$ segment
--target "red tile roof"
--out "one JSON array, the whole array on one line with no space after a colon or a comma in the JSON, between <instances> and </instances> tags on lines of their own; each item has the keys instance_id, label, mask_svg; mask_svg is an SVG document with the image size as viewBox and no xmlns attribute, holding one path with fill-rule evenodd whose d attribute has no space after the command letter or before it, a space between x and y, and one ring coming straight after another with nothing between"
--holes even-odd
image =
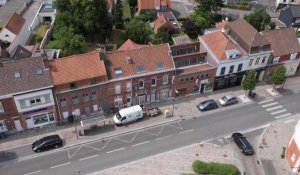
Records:
<instances>
[{"instance_id":1,"label":"red tile roof","mask_svg":"<svg viewBox=\"0 0 300 175\"><path fill-rule=\"evenodd\" d=\"M164 15L160 15L154 22L154 26L155 30L158 30L162 27L168 23L168 22Z\"/></svg>"},{"instance_id":2,"label":"red tile roof","mask_svg":"<svg viewBox=\"0 0 300 175\"><path fill-rule=\"evenodd\" d=\"M155 7L165 6L167 7L171 7L171 1L169 0L138 0L138 7L139 11L142 10L155 10Z\"/></svg>"},{"instance_id":3,"label":"red tile roof","mask_svg":"<svg viewBox=\"0 0 300 175\"><path fill-rule=\"evenodd\" d=\"M228 50L234 49L238 50L241 54L242 55L244 55L241 49L240 49L227 38L224 33L219 31L220 32L217 32L205 35L201 37L206 44L214 54L219 60L226 60L227 58L225 51Z\"/></svg>"},{"instance_id":4,"label":"red tile roof","mask_svg":"<svg viewBox=\"0 0 300 175\"><path fill-rule=\"evenodd\" d=\"M216 28L221 30L222 29L226 26L225 25L229 23L229 22L225 20L225 21L220 22L216 24Z\"/></svg>"},{"instance_id":5,"label":"red tile roof","mask_svg":"<svg viewBox=\"0 0 300 175\"><path fill-rule=\"evenodd\" d=\"M50 65L51 73L54 85L58 85L92 78L102 76L107 76L106 70L105 68L104 61L99 59L99 53L100 52L96 51L94 52L88 53L61 58L50 61Z\"/></svg>"},{"instance_id":6,"label":"red tile roof","mask_svg":"<svg viewBox=\"0 0 300 175\"><path fill-rule=\"evenodd\" d=\"M134 75L141 73L137 71L137 66L144 66L144 68L145 72L140 72L142 73L146 73L163 70L166 69L174 69L173 61L172 60L171 56L169 56L169 45L167 44L159 44L161 45L157 45L145 46L141 48L135 49L117 51L111 52L107 52L106 57L108 61L108 69L110 72L111 78L115 78L133 75ZM118 77L115 73L115 70L121 68L122 70L122 75ZM158 69L156 65L160 63L164 65L164 69ZM131 59L132 63L128 63L128 59Z\"/></svg>"},{"instance_id":7,"label":"red tile roof","mask_svg":"<svg viewBox=\"0 0 300 175\"><path fill-rule=\"evenodd\" d=\"M14 13L10 19L9 20L4 27L16 35L19 34L19 33L21 30L25 22L25 19L21 16L15 13Z\"/></svg>"},{"instance_id":8,"label":"red tile roof","mask_svg":"<svg viewBox=\"0 0 300 175\"><path fill-rule=\"evenodd\" d=\"M148 45L140 45L136 43L130 39L129 39L117 50L120 51L127 50L140 48Z\"/></svg>"}]
</instances>

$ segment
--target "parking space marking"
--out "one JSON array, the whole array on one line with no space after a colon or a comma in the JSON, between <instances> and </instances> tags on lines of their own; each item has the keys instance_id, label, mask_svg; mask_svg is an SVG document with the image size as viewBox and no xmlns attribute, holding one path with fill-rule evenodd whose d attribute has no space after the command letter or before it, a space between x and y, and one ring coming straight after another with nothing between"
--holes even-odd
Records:
<instances>
[{"instance_id":1,"label":"parking space marking","mask_svg":"<svg viewBox=\"0 0 300 175\"><path fill-rule=\"evenodd\" d=\"M91 156L80 159L80 161L86 160L89 159L100 156L97 154L92 156Z\"/></svg>"},{"instance_id":2,"label":"parking space marking","mask_svg":"<svg viewBox=\"0 0 300 175\"><path fill-rule=\"evenodd\" d=\"M90 146L86 145L84 146L98 151L102 151L98 148L97 148Z\"/></svg>"},{"instance_id":3,"label":"parking space marking","mask_svg":"<svg viewBox=\"0 0 300 175\"><path fill-rule=\"evenodd\" d=\"M266 100L263 101L257 103L259 104L262 104L267 103L275 100L273 99L270 99Z\"/></svg>"},{"instance_id":4,"label":"parking space marking","mask_svg":"<svg viewBox=\"0 0 300 175\"><path fill-rule=\"evenodd\" d=\"M272 115L273 115L285 112L288 110L284 109L282 110L280 110L275 112L269 113Z\"/></svg>"},{"instance_id":5,"label":"parking space marking","mask_svg":"<svg viewBox=\"0 0 300 175\"><path fill-rule=\"evenodd\" d=\"M137 136L139 132L136 132L136 133L132 139L131 138L130 143L134 142L133 141Z\"/></svg>"},{"instance_id":6,"label":"parking space marking","mask_svg":"<svg viewBox=\"0 0 300 175\"><path fill-rule=\"evenodd\" d=\"M173 135L169 135L167 136L156 138L156 140L162 140L172 136Z\"/></svg>"},{"instance_id":7,"label":"parking space marking","mask_svg":"<svg viewBox=\"0 0 300 175\"><path fill-rule=\"evenodd\" d=\"M110 138L100 150L101 152L108 144L108 142L109 144L112 139Z\"/></svg>"},{"instance_id":8,"label":"parking space marking","mask_svg":"<svg viewBox=\"0 0 300 175\"><path fill-rule=\"evenodd\" d=\"M266 109L266 111L269 111L281 108L284 106L277 106L275 107L274 107Z\"/></svg>"},{"instance_id":9,"label":"parking space marking","mask_svg":"<svg viewBox=\"0 0 300 175\"><path fill-rule=\"evenodd\" d=\"M80 147L76 149L77 150L72 153L74 154L70 154L70 149L68 149L68 153L69 159L70 159L75 156L78 151L83 147L81 145Z\"/></svg>"},{"instance_id":10,"label":"parking space marking","mask_svg":"<svg viewBox=\"0 0 300 175\"><path fill-rule=\"evenodd\" d=\"M70 164L72 163L70 162L66 162L68 163L65 163L57 165L50 167L51 169L63 166Z\"/></svg>"},{"instance_id":11,"label":"parking space marking","mask_svg":"<svg viewBox=\"0 0 300 175\"><path fill-rule=\"evenodd\" d=\"M175 127L173 128L183 129L183 127L178 123L180 122L177 122L175 123L179 126L176 126L169 124L166 126Z\"/></svg>"},{"instance_id":12,"label":"parking space marking","mask_svg":"<svg viewBox=\"0 0 300 175\"><path fill-rule=\"evenodd\" d=\"M118 138L119 137L114 137L113 139L121 141L126 143L130 143L130 141L123 140Z\"/></svg>"},{"instance_id":13,"label":"parking space marking","mask_svg":"<svg viewBox=\"0 0 300 175\"><path fill-rule=\"evenodd\" d=\"M144 141L146 142L142 142L137 144L131 145L134 146L132 147L141 145L151 142L149 141Z\"/></svg>"},{"instance_id":14,"label":"parking space marking","mask_svg":"<svg viewBox=\"0 0 300 175\"><path fill-rule=\"evenodd\" d=\"M39 171L36 171L24 174L25 175L30 175L35 174L41 172L41 170L37 170Z\"/></svg>"},{"instance_id":15,"label":"parking space marking","mask_svg":"<svg viewBox=\"0 0 300 175\"><path fill-rule=\"evenodd\" d=\"M271 103L264 105L261 106L264 108L270 106L277 105L279 103L277 102L273 102L275 103Z\"/></svg>"},{"instance_id":16,"label":"parking space marking","mask_svg":"<svg viewBox=\"0 0 300 175\"><path fill-rule=\"evenodd\" d=\"M178 133L181 134L182 134L194 131L196 129L191 129L189 130L184 131Z\"/></svg>"},{"instance_id":17,"label":"parking space marking","mask_svg":"<svg viewBox=\"0 0 300 175\"><path fill-rule=\"evenodd\" d=\"M116 152L119 151L126 149L124 147L122 148L116 149L111 151L105 152L109 154L110 153Z\"/></svg>"},{"instance_id":18,"label":"parking space marking","mask_svg":"<svg viewBox=\"0 0 300 175\"><path fill-rule=\"evenodd\" d=\"M289 113L285 113L287 114L280 115L275 117L275 119L279 119L290 116L291 115L293 114Z\"/></svg>"}]
</instances>

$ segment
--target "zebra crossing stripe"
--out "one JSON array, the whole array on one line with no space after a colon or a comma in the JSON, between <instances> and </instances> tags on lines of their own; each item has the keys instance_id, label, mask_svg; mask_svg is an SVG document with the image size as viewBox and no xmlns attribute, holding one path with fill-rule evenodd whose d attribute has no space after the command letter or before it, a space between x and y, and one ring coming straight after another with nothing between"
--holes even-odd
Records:
<instances>
[{"instance_id":1,"label":"zebra crossing stripe","mask_svg":"<svg viewBox=\"0 0 300 175\"><path fill-rule=\"evenodd\" d=\"M282 110L280 110L269 114L274 115L280 113L286 112L288 110L284 109Z\"/></svg>"},{"instance_id":2,"label":"zebra crossing stripe","mask_svg":"<svg viewBox=\"0 0 300 175\"><path fill-rule=\"evenodd\" d=\"M258 104L263 104L269 102L274 101L274 99L269 99L267 100L263 100L265 101L258 102Z\"/></svg>"},{"instance_id":3,"label":"zebra crossing stripe","mask_svg":"<svg viewBox=\"0 0 300 175\"><path fill-rule=\"evenodd\" d=\"M275 119L279 119L293 115L291 113L287 113L279 116L276 116Z\"/></svg>"},{"instance_id":4,"label":"zebra crossing stripe","mask_svg":"<svg viewBox=\"0 0 300 175\"><path fill-rule=\"evenodd\" d=\"M264 105L261 106L264 108L270 106L277 105L279 103L277 102L273 102L275 103L271 103Z\"/></svg>"},{"instance_id":5,"label":"zebra crossing stripe","mask_svg":"<svg viewBox=\"0 0 300 175\"><path fill-rule=\"evenodd\" d=\"M280 108L282 108L282 106L277 106L275 107L274 107L266 109L266 111L269 111L274 110Z\"/></svg>"}]
</instances>

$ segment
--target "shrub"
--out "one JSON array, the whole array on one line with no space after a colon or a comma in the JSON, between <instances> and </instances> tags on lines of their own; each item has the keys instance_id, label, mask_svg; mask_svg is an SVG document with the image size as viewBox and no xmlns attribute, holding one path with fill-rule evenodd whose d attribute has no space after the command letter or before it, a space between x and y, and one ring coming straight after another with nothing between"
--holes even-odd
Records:
<instances>
[{"instance_id":1,"label":"shrub","mask_svg":"<svg viewBox=\"0 0 300 175\"><path fill-rule=\"evenodd\" d=\"M206 163L199 160L197 160L193 162L192 166L194 171L199 174L206 174L223 175L235 175L239 174L239 171L237 167L231 164L225 164L210 162L211 163Z\"/></svg>"}]
</instances>

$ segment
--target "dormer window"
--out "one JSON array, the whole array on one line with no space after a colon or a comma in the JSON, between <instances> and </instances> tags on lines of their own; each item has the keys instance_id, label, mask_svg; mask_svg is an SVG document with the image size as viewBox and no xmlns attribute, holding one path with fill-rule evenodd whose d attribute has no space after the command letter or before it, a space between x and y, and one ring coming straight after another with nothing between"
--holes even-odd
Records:
<instances>
[{"instance_id":1,"label":"dormer window","mask_svg":"<svg viewBox=\"0 0 300 175\"><path fill-rule=\"evenodd\" d=\"M36 74L38 75L42 75L43 73L43 71L40 67L38 70L37 68Z\"/></svg>"},{"instance_id":2,"label":"dormer window","mask_svg":"<svg viewBox=\"0 0 300 175\"><path fill-rule=\"evenodd\" d=\"M157 69L161 69L165 68L165 66L163 62L158 62L160 63L157 63L156 67L157 65Z\"/></svg>"},{"instance_id":3,"label":"dormer window","mask_svg":"<svg viewBox=\"0 0 300 175\"><path fill-rule=\"evenodd\" d=\"M21 78L21 76L20 72L15 72L14 75L15 79Z\"/></svg>"},{"instance_id":4,"label":"dormer window","mask_svg":"<svg viewBox=\"0 0 300 175\"><path fill-rule=\"evenodd\" d=\"M122 76L123 74L123 72L121 68L115 68L114 72L115 70L115 76Z\"/></svg>"},{"instance_id":5,"label":"dormer window","mask_svg":"<svg viewBox=\"0 0 300 175\"><path fill-rule=\"evenodd\" d=\"M144 65L139 65L141 66L137 66L136 69L136 70L138 73L145 72Z\"/></svg>"}]
</instances>

